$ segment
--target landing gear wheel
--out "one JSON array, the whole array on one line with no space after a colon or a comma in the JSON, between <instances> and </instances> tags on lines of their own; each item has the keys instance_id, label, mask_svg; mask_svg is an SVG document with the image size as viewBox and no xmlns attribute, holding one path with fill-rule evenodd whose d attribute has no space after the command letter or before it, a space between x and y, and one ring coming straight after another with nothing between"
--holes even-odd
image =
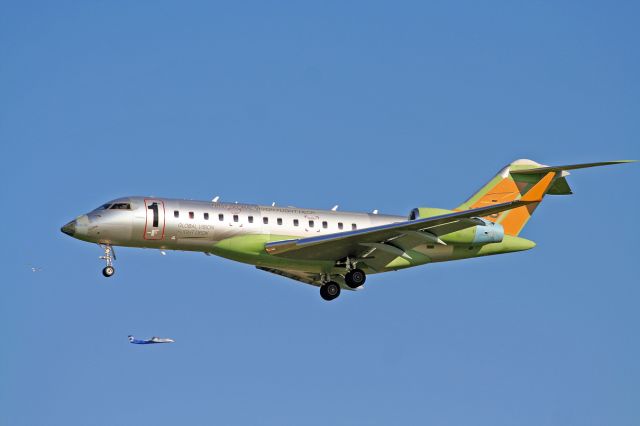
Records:
<instances>
[{"instance_id":1,"label":"landing gear wheel","mask_svg":"<svg viewBox=\"0 0 640 426\"><path fill-rule=\"evenodd\" d=\"M366 276L364 272L360 269L353 269L345 275L345 281L348 286L353 289L357 288L363 285L366 280Z\"/></svg>"},{"instance_id":2,"label":"landing gear wheel","mask_svg":"<svg viewBox=\"0 0 640 426\"><path fill-rule=\"evenodd\" d=\"M115 252L112 247L108 244L99 244L101 248L103 248L104 252L104 256L99 257L106 262L106 267L102 270L102 274L106 277L111 277L115 273L115 269L112 265L112 261L116 259Z\"/></svg>"},{"instance_id":3,"label":"landing gear wheel","mask_svg":"<svg viewBox=\"0 0 640 426\"><path fill-rule=\"evenodd\" d=\"M320 294L323 299L329 301L333 300L340 295L340 286L335 282L331 282L324 283L320 288Z\"/></svg>"}]
</instances>

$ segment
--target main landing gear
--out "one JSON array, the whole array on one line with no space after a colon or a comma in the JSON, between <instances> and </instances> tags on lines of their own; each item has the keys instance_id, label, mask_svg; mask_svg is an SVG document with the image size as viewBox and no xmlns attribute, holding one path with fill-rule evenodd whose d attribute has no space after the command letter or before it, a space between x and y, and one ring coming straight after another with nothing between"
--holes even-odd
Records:
<instances>
[{"instance_id":1,"label":"main landing gear","mask_svg":"<svg viewBox=\"0 0 640 426\"><path fill-rule=\"evenodd\" d=\"M112 261L116 259L115 251L111 246L107 244L103 245L99 245L104 249L104 256L101 256L100 259L105 260L106 264L101 273L106 277L110 277L115 274L115 269L112 265Z\"/></svg>"},{"instance_id":2,"label":"main landing gear","mask_svg":"<svg viewBox=\"0 0 640 426\"><path fill-rule=\"evenodd\" d=\"M363 285L366 280L366 276L365 272L361 269L357 268L357 261L354 261L354 259L347 257L344 262L347 272L344 277L346 283L350 288L355 289Z\"/></svg>"},{"instance_id":3,"label":"main landing gear","mask_svg":"<svg viewBox=\"0 0 640 426\"><path fill-rule=\"evenodd\" d=\"M323 284L320 288L320 294L323 299L329 301L333 300L340 295L340 288L339 284L333 281L330 281Z\"/></svg>"},{"instance_id":4,"label":"main landing gear","mask_svg":"<svg viewBox=\"0 0 640 426\"><path fill-rule=\"evenodd\" d=\"M345 284L352 289L356 289L362 286L366 280L366 275L364 271L353 266L355 266L349 259L347 262L347 272L344 276ZM326 274L321 277L323 283L320 288L320 294L323 299L329 301L336 299L340 294L341 289L339 284L331 280L330 274Z\"/></svg>"},{"instance_id":5,"label":"main landing gear","mask_svg":"<svg viewBox=\"0 0 640 426\"><path fill-rule=\"evenodd\" d=\"M366 277L365 272L357 268L350 271L345 274L345 282L350 288L355 289L363 285L366 281Z\"/></svg>"}]
</instances>

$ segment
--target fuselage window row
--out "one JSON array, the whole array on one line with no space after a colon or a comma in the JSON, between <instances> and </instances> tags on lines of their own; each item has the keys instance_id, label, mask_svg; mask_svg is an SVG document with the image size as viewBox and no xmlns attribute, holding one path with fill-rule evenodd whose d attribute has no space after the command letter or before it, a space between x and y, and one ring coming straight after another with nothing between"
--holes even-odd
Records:
<instances>
[{"instance_id":1,"label":"fuselage window row","mask_svg":"<svg viewBox=\"0 0 640 426\"><path fill-rule=\"evenodd\" d=\"M269 225L269 218L266 216L262 216L262 221L264 225ZM315 228L315 220L308 220L308 228ZM328 229L329 227L328 221L322 221L321 224L323 229ZM345 225L341 222L337 222L337 226L338 230L343 230ZM190 219L194 219L196 214L192 211L188 211L188 215ZM209 220L210 213L204 211L203 216L204 220ZM240 219L239 215L233 215L233 222L239 223ZM295 218L297 219L293 219L293 226L298 227L300 223L299 219ZM174 215L175 219L180 217L180 210L174 210ZM247 218L248 223L254 223L254 216L250 215ZM277 218L276 221L277 225L283 225L283 218ZM218 221L224 221L224 214L218 214ZM351 227L352 230L357 230L357 224L352 222ZM123 207L118 207L121 209L125 209L124 205ZM106 208L110 208L108 204Z\"/></svg>"}]
</instances>

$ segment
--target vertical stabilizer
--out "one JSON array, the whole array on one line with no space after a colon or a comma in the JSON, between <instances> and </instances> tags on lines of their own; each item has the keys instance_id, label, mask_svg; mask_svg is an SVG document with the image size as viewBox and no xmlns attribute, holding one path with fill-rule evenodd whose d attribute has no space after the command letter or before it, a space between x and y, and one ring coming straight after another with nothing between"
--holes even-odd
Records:
<instances>
[{"instance_id":1,"label":"vertical stabilizer","mask_svg":"<svg viewBox=\"0 0 640 426\"><path fill-rule=\"evenodd\" d=\"M506 166L478 191L466 201L456 208L457 211L489 206L495 204L513 201L519 199L539 182L547 180L544 185L538 186L545 189L538 194L541 202L544 195L568 195L572 192L565 178L569 175L568 170L632 162L632 160L625 160L557 166L547 166L528 159L519 159ZM508 235L517 236L526 224L540 202L537 202L490 216L485 219L501 224Z\"/></svg>"}]
</instances>

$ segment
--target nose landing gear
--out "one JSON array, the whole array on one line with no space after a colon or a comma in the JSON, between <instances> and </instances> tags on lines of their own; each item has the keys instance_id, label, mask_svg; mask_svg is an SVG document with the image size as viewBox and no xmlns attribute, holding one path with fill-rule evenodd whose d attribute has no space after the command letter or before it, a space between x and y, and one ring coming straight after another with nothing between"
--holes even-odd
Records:
<instances>
[{"instance_id":1,"label":"nose landing gear","mask_svg":"<svg viewBox=\"0 0 640 426\"><path fill-rule=\"evenodd\" d=\"M115 269L112 265L112 261L116 259L115 251L111 246L107 244L103 245L99 245L104 249L104 256L101 256L100 259L105 260L106 264L101 273L106 277L110 277L115 274Z\"/></svg>"},{"instance_id":2,"label":"nose landing gear","mask_svg":"<svg viewBox=\"0 0 640 426\"><path fill-rule=\"evenodd\" d=\"M105 266L107 267L103 268L102 273L105 277L111 277L115 272L115 270L113 266Z\"/></svg>"}]
</instances>

